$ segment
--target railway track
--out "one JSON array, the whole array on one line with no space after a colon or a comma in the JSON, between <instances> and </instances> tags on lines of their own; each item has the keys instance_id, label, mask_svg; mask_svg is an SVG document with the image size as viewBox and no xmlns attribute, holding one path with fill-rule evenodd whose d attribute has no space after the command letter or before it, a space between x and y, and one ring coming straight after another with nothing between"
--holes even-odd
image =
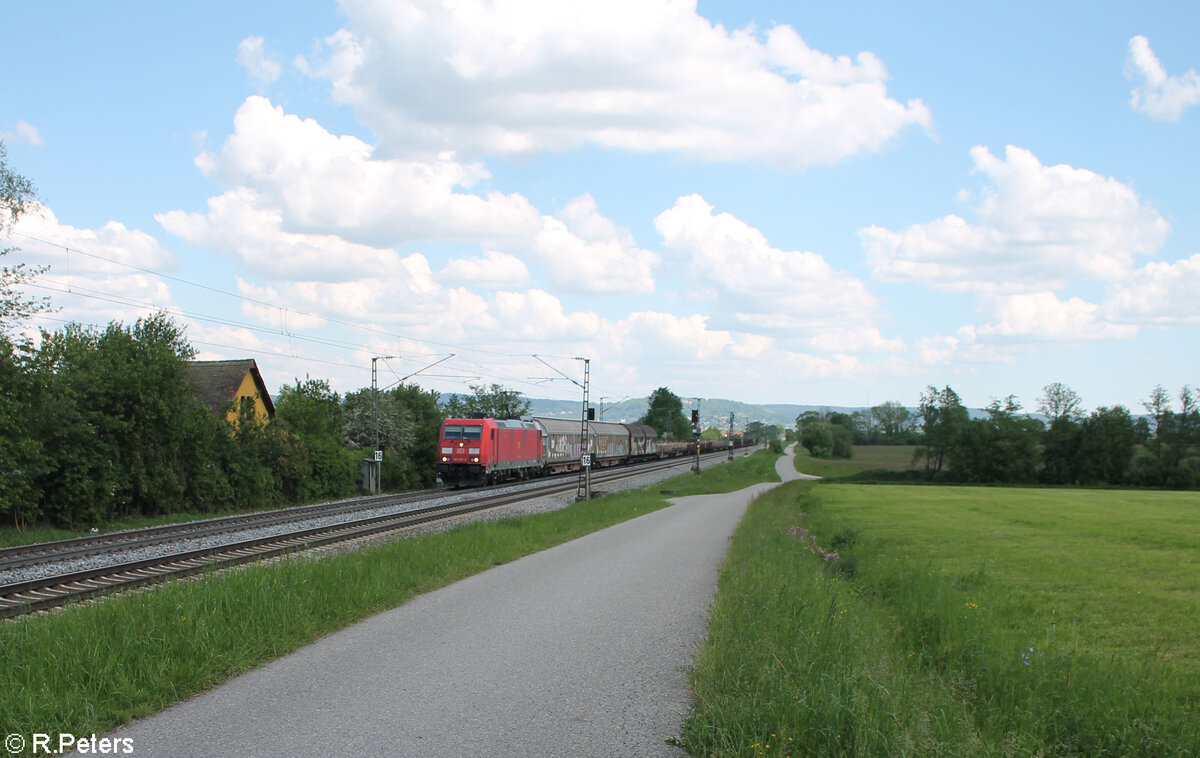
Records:
<instances>
[{"instance_id":1,"label":"railway track","mask_svg":"<svg viewBox=\"0 0 1200 758\"><path fill-rule=\"evenodd\" d=\"M419 501L435 495L436 489L395 495L382 495L245 514L89 536L32 545L0 548L0 572L56 561L90 557L133 547L139 548L182 540L225 534L235 531L266 527L312 519L343 515L383 507L397 506Z\"/></svg>"},{"instance_id":2,"label":"railway track","mask_svg":"<svg viewBox=\"0 0 1200 758\"><path fill-rule=\"evenodd\" d=\"M76 600L157 583L176 578L365 537L405 531L416 526L463 516L529 499L570 492L578 487L574 476L570 476L499 494L487 492L452 503L388 514L354 519L341 523L301 529L277 535L238 540L221 545L174 552L162 556L49 575L0 585L0 618L12 617L60 606ZM430 491L402 496L381 496L318 506L196 522L208 526L188 531L185 524L30 546L24 551L8 548L0 554L0 568L5 560L24 566L62 562L65 557L91 556L149 544L170 542L206 534L228 533L264 525L307 520L334 512L348 512L430 498ZM686 461L675 459L638 466L592 472L593 486L660 470L688 465ZM138 535L145 535L147 541L138 541ZM723 458L724 452L710 455Z\"/></svg>"}]
</instances>

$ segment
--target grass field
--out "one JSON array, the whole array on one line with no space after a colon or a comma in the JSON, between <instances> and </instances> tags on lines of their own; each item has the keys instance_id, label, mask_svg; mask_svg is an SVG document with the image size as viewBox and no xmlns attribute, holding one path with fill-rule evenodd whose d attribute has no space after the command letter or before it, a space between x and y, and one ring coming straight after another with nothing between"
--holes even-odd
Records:
<instances>
[{"instance_id":1,"label":"grass field","mask_svg":"<svg viewBox=\"0 0 1200 758\"><path fill-rule=\"evenodd\" d=\"M795 445L795 467L798 472L830 478L836 478L848 476L871 470L881 470L902 471L911 468L913 456L916 446L885 446L881 445L869 446L853 446L851 459L820 459L811 457L803 447Z\"/></svg>"},{"instance_id":2,"label":"grass field","mask_svg":"<svg viewBox=\"0 0 1200 758\"><path fill-rule=\"evenodd\" d=\"M709 642L698 656L692 682L701 704L684 728L683 743L697 755L1191 756L1200 754L1200 504L1194 493L791 484L756 500L735 537L711 619Z\"/></svg>"},{"instance_id":3,"label":"grass field","mask_svg":"<svg viewBox=\"0 0 1200 758\"><path fill-rule=\"evenodd\" d=\"M82 735L104 732L133 717L148 714L368 616L470 575L667 505L659 489L673 490L679 496L740 489L756 482L778 480L773 467L778 456L762 451L695 475L688 472L641 491L614 494L552 512L468 524L446 532L395 541L320 559L301 556L264 566L250 566L85 605L75 605L57 612L0 622L0 723L10 734L67 733Z\"/></svg>"}]
</instances>

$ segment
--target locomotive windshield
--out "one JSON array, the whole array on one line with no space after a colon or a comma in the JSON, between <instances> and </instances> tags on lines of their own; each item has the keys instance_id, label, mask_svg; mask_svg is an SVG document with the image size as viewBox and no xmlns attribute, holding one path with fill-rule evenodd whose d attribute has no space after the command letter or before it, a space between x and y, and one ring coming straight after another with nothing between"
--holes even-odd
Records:
<instances>
[{"instance_id":1,"label":"locomotive windshield","mask_svg":"<svg viewBox=\"0 0 1200 758\"><path fill-rule=\"evenodd\" d=\"M482 426L446 425L443 439L454 439L477 440L482 439Z\"/></svg>"}]
</instances>

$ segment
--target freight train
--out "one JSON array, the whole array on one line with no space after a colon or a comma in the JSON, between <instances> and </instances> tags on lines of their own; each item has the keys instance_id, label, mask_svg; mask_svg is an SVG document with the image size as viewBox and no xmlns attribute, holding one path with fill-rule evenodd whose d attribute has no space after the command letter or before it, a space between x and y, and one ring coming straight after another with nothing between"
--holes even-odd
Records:
<instances>
[{"instance_id":1,"label":"freight train","mask_svg":"<svg viewBox=\"0 0 1200 758\"><path fill-rule=\"evenodd\" d=\"M583 453L589 453L592 467L605 467L646 460L695 453L695 442L659 442L654 428L647 425L588 421L588 450L582 450L583 421L560 418L535 417L523 420L475 419L447 418L441 426L436 469L438 477L446 485L455 487L525 479L580 469ZM742 440L701 440L701 452L751 444Z\"/></svg>"}]
</instances>

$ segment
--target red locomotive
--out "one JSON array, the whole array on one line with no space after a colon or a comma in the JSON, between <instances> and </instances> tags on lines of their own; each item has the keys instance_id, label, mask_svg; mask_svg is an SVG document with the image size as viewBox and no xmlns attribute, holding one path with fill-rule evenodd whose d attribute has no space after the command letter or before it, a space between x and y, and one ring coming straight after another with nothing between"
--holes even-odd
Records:
<instances>
[{"instance_id":1,"label":"red locomotive","mask_svg":"<svg viewBox=\"0 0 1200 758\"><path fill-rule=\"evenodd\" d=\"M540 475L544 467L544 456L541 429L533 422L487 419L447 419L443 424L440 435L437 474L446 485L453 486L483 484Z\"/></svg>"}]
</instances>

